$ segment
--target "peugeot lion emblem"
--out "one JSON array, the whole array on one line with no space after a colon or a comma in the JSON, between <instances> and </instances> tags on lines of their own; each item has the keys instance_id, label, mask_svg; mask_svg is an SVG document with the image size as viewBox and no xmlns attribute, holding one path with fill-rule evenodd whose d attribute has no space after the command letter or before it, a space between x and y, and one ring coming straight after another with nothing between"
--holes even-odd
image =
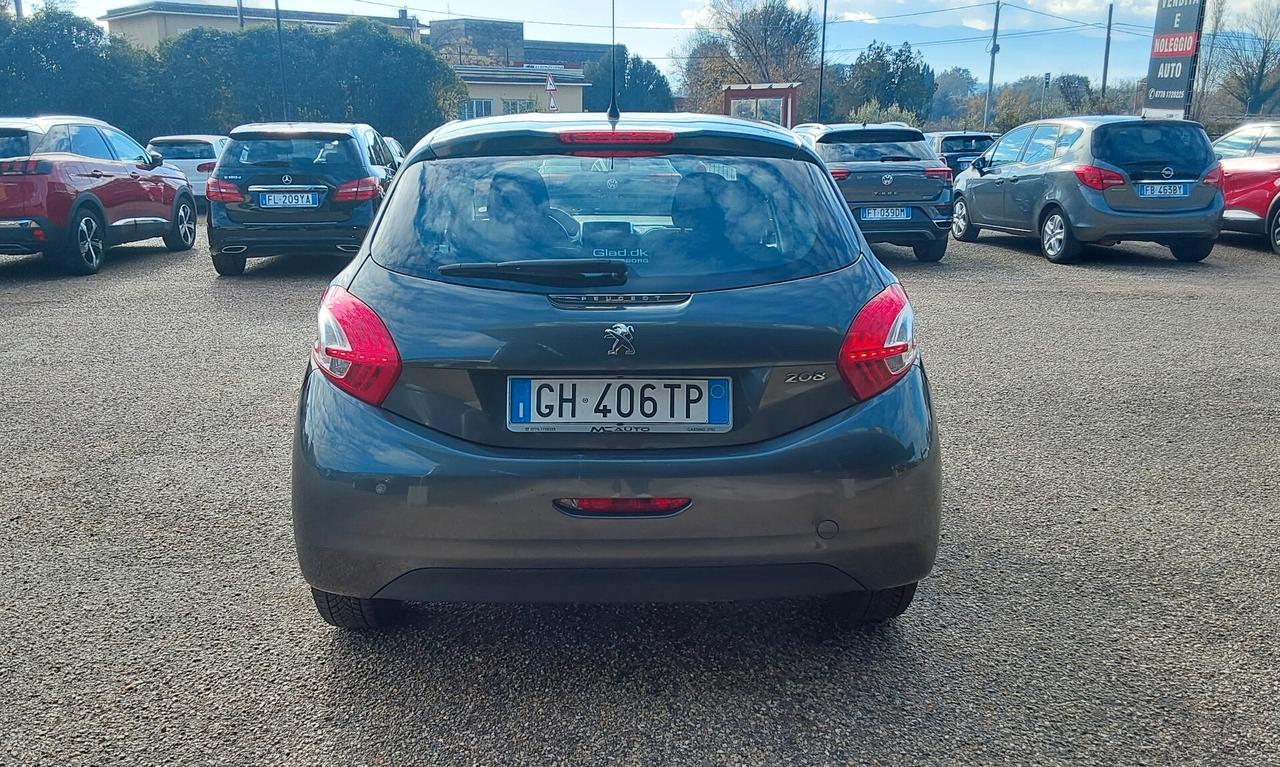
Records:
<instances>
[{"instance_id":1,"label":"peugeot lion emblem","mask_svg":"<svg viewBox=\"0 0 1280 767\"><path fill-rule=\"evenodd\" d=\"M283 175L281 178L282 183L287 185L292 183L293 179L292 179L291 175Z\"/></svg>"},{"instance_id":2,"label":"peugeot lion emblem","mask_svg":"<svg viewBox=\"0 0 1280 767\"><path fill-rule=\"evenodd\" d=\"M605 339L612 341L612 345L607 354L613 356L623 355L628 356L636 354L633 342L634 330L633 326L622 323L617 323L605 330Z\"/></svg>"},{"instance_id":3,"label":"peugeot lion emblem","mask_svg":"<svg viewBox=\"0 0 1280 767\"><path fill-rule=\"evenodd\" d=\"M1161 175L1166 179L1171 179L1174 174L1174 168L1166 166L1161 172Z\"/></svg>"},{"instance_id":4,"label":"peugeot lion emblem","mask_svg":"<svg viewBox=\"0 0 1280 767\"><path fill-rule=\"evenodd\" d=\"M888 174L884 174L881 178L881 182L883 186L888 186L892 185L894 180L892 175Z\"/></svg>"}]
</instances>

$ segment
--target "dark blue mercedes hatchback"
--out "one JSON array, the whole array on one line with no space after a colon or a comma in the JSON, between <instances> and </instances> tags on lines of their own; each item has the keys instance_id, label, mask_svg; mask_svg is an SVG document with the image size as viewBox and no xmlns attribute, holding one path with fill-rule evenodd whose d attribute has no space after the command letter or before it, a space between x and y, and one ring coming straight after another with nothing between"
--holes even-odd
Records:
<instances>
[{"instance_id":1,"label":"dark blue mercedes hatchback","mask_svg":"<svg viewBox=\"0 0 1280 767\"><path fill-rule=\"evenodd\" d=\"M904 611L933 564L938 540L941 464L926 375L915 344L914 313L904 290L870 252L822 160L791 133L764 124L704 115L529 115L450 123L412 149L356 258L331 284L318 311L318 332L299 404L294 451L293 512L298 556L322 618L341 627L382 626L404 601L573 601L710 600L821 595L834 615L850 621L883 621Z\"/></svg>"}]
</instances>

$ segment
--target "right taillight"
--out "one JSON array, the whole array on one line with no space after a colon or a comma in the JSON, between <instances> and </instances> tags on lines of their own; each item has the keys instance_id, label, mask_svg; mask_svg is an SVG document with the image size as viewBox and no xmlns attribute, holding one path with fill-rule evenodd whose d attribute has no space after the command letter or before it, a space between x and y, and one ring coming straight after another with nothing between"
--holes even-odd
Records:
<instances>
[{"instance_id":1,"label":"right taillight","mask_svg":"<svg viewBox=\"0 0 1280 767\"><path fill-rule=\"evenodd\" d=\"M218 179L209 179L206 183L206 199L212 202L242 202L244 199L243 195L237 186L229 182Z\"/></svg>"},{"instance_id":2,"label":"right taillight","mask_svg":"<svg viewBox=\"0 0 1280 767\"><path fill-rule=\"evenodd\" d=\"M318 338L313 347L312 359L317 368L339 389L371 405L380 406L395 384L401 371L401 361L396 345L385 325L372 309L341 287L332 285L324 295L318 314Z\"/></svg>"},{"instance_id":3,"label":"right taillight","mask_svg":"<svg viewBox=\"0 0 1280 767\"><path fill-rule=\"evenodd\" d=\"M13 160L0 162L0 175L49 175L52 171L52 163L44 160Z\"/></svg>"},{"instance_id":4,"label":"right taillight","mask_svg":"<svg viewBox=\"0 0 1280 767\"><path fill-rule=\"evenodd\" d=\"M206 162L196 165L196 171L202 173L209 173L214 171L216 166L216 162Z\"/></svg>"},{"instance_id":5,"label":"right taillight","mask_svg":"<svg viewBox=\"0 0 1280 767\"><path fill-rule=\"evenodd\" d=\"M1224 189L1224 179L1222 169L1220 165L1216 164L1207 171L1202 180L1202 183L1220 190Z\"/></svg>"},{"instance_id":6,"label":"right taillight","mask_svg":"<svg viewBox=\"0 0 1280 767\"><path fill-rule=\"evenodd\" d=\"M925 176L929 178L943 181L946 184L951 184L953 181L953 174L951 168L945 167L925 167L924 172Z\"/></svg>"},{"instance_id":7,"label":"right taillight","mask_svg":"<svg viewBox=\"0 0 1280 767\"><path fill-rule=\"evenodd\" d=\"M372 199L378 194L380 187L378 179L374 177L366 177L344 182L337 187L333 195L333 200L339 202L366 201Z\"/></svg>"},{"instance_id":8,"label":"right taillight","mask_svg":"<svg viewBox=\"0 0 1280 767\"><path fill-rule=\"evenodd\" d=\"M884 391L907 373L917 357L917 352L914 342L914 318L912 308L904 291L896 282L878 294L865 304L850 325L840 349L837 366L844 381L857 400L864 401Z\"/></svg>"},{"instance_id":9,"label":"right taillight","mask_svg":"<svg viewBox=\"0 0 1280 767\"><path fill-rule=\"evenodd\" d=\"M1123 186L1126 182L1123 176L1115 171L1090 165L1082 165L1075 168L1075 174L1080 183L1089 188L1100 191L1116 186Z\"/></svg>"}]
</instances>

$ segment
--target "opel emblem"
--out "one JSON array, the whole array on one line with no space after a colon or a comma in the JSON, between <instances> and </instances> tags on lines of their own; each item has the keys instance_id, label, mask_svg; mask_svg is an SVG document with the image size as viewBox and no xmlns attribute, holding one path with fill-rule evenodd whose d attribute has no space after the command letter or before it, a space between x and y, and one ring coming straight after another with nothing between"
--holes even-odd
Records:
<instances>
[{"instance_id":1,"label":"opel emblem","mask_svg":"<svg viewBox=\"0 0 1280 767\"><path fill-rule=\"evenodd\" d=\"M1161 172L1162 177L1166 179L1171 179L1174 174L1174 169L1171 167L1165 167Z\"/></svg>"},{"instance_id":2,"label":"opel emblem","mask_svg":"<svg viewBox=\"0 0 1280 767\"><path fill-rule=\"evenodd\" d=\"M881 178L881 183L885 186L889 186L893 184L894 177L890 174L884 174Z\"/></svg>"},{"instance_id":3,"label":"opel emblem","mask_svg":"<svg viewBox=\"0 0 1280 767\"><path fill-rule=\"evenodd\" d=\"M608 352L609 356L631 356L635 354L635 349L633 343L634 327L623 323L616 323L605 330L605 340L612 341L612 345Z\"/></svg>"},{"instance_id":4,"label":"opel emblem","mask_svg":"<svg viewBox=\"0 0 1280 767\"><path fill-rule=\"evenodd\" d=\"M292 183L293 179L292 179L291 175L283 175L281 179L282 183L287 185Z\"/></svg>"}]
</instances>

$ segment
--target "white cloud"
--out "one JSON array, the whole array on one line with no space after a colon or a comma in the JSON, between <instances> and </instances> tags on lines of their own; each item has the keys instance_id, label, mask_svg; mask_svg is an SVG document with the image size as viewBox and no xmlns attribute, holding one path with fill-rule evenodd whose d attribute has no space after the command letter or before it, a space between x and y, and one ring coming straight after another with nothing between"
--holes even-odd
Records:
<instances>
[{"instance_id":1,"label":"white cloud","mask_svg":"<svg viewBox=\"0 0 1280 767\"><path fill-rule=\"evenodd\" d=\"M870 13L863 11L851 11L839 14L839 18L843 20L850 21L864 22L870 24L875 24L879 23L879 18Z\"/></svg>"}]
</instances>

